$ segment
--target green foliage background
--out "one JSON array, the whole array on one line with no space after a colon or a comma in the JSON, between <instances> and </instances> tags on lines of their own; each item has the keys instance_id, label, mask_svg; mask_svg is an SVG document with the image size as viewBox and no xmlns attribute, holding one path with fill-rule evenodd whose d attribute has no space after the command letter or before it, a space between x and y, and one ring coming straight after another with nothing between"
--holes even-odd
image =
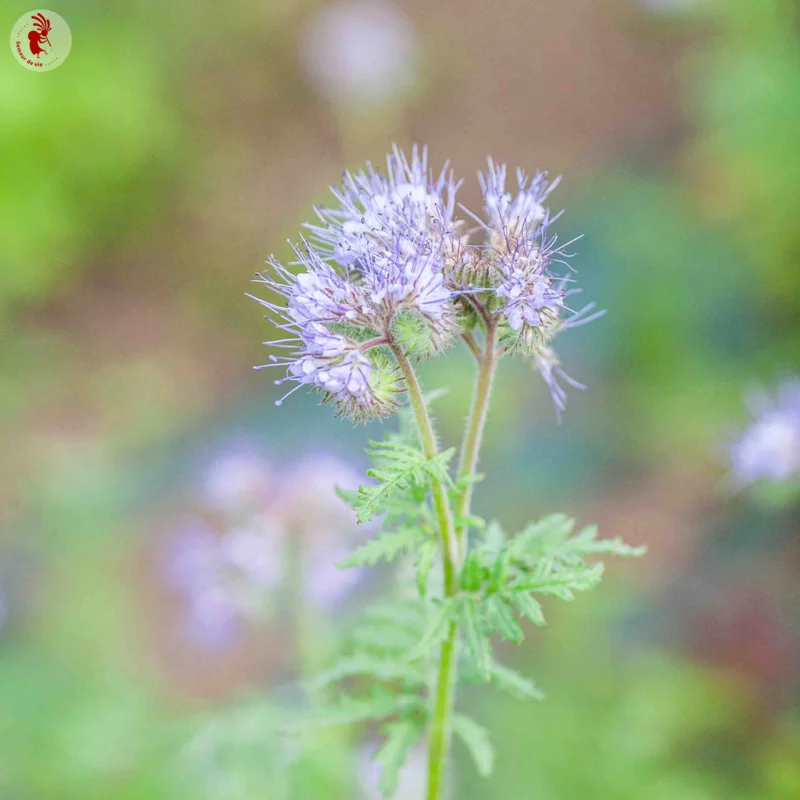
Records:
<instances>
[{"instance_id":1,"label":"green foliage background","mask_svg":"<svg viewBox=\"0 0 800 800\"><path fill-rule=\"evenodd\" d=\"M477 686L465 691L463 734L455 765L458 798L788 800L800 795L800 734L798 726L797 508L779 512L721 493L723 438L744 420L741 390L797 372L800 361L800 148L800 23L795 5L777 0L697 0L660 17L632 2L564 3L543 21L524 4L507 15L467 0L457 10L481 42L522 25L561 45L518 55L529 95L524 97L494 51L442 40L442 20L416 3L402 4L418 28L423 56L416 88L390 112L343 115L318 98L300 69L296 46L315 3L147 3L62 3L55 8L73 27L73 51L63 67L44 76L26 73L8 55L0 61L0 585L10 611L0 624L0 797L13 800L357 797L359 741L351 731L307 733L308 751L276 733L281 708L300 705L285 676L230 670L226 662L162 645L158 565L148 556L174 510L183 508L199 452L230 435L259 441L278 459L308 442L356 454L382 430L351 431L306 397L274 410L275 390L249 371L270 333L242 296L248 276L293 232L344 166L380 158L390 142L431 141L435 163L450 155L467 175L500 140L500 159L564 170L565 231L586 233L577 262L589 296L612 313L566 340L561 356L570 374L591 384L588 394L573 393L564 426L556 429L546 393L524 366L503 364L489 427L477 511L512 531L561 507L582 521L600 517L602 536L649 544L648 557L610 570L603 592L561 607L543 598L547 626L523 624L526 640L518 652L500 643L494 655L532 683L510 680L524 693L544 692L545 702L523 703ZM656 126L642 121L654 110L643 102L635 122L597 145L596 94L619 78L607 58L581 46L580 32L605 55L623 42L661 64L678 96ZM456 441L470 392L466 355L457 352L422 366L426 388L452 387L437 403L442 439ZM599 83L576 81L545 104L537 75L556 57L568 73L586 50ZM505 85L517 87L488 121L463 98L501 95ZM359 556L369 563L420 544L401 536ZM475 776L487 766L484 730L494 743L496 770L488 783ZM312 636L314 665L332 660L328 636ZM252 647L271 654L285 644L269 630ZM29 8L15 0L2 7L5 28ZM402 750L409 731L396 721L389 740ZM364 609L355 606L334 627L343 634ZM532 132L520 115L530 106L542 117ZM566 137L583 126L588 144L569 147ZM469 83L463 75L486 76L492 93ZM752 632L751 607L769 609ZM467 124L478 116L481 137Z\"/></svg>"}]
</instances>

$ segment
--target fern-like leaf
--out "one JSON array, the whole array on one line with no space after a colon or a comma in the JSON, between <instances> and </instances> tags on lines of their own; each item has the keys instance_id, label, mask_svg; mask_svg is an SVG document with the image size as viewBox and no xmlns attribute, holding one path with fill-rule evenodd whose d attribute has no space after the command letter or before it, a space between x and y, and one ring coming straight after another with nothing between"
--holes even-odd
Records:
<instances>
[{"instance_id":1,"label":"fern-like leaf","mask_svg":"<svg viewBox=\"0 0 800 800\"><path fill-rule=\"evenodd\" d=\"M436 543L430 540L423 543L423 545L419 548L417 560L415 565L417 586L420 597L425 597L427 592L428 580L432 568L433 568L438 550Z\"/></svg>"},{"instance_id":2,"label":"fern-like leaf","mask_svg":"<svg viewBox=\"0 0 800 800\"><path fill-rule=\"evenodd\" d=\"M500 689L521 699L527 699L540 700L544 699L544 694L536 687L534 683L507 666L494 662L490 667L491 682Z\"/></svg>"},{"instance_id":3,"label":"fern-like leaf","mask_svg":"<svg viewBox=\"0 0 800 800\"><path fill-rule=\"evenodd\" d=\"M467 748L479 774L483 777L491 776L494 766L495 754L487 730L469 717L456 713L453 717L453 731Z\"/></svg>"},{"instance_id":4,"label":"fern-like leaf","mask_svg":"<svg viewBox=\"0 0 800 800\"><path fill-rule=\"evenodd\" d=\"M318 689L350 677L361 677L368 676L373 678L377 681L401 681L406 684L417 686L422 685L425 681L424 675L419 671L406 662L396 659L382 658L364 653L360 653L342 659L315 677L310 684L310 688Z\"/></svg>"},{"instance_id":5,"label":"fern-like leaf","mask_svg":"<svg viewBox=\"0 0 800 800\"><path fill-rule=\"evenodd\" d=\"M422 657L427 657L431 651L440 645L448 635L450 624L457 618L462 602L457 598L445 598L439 607L432 610L427 619L422 635L417 643L408 653L407 658L412 661Z\"/></svg>"},{"instance_id":6,"label":"fern-like leaf","mask_svg":"<svg viewBox=\"0 0 800 800\"><path fill-rule=\"evenodd\" d=\"M544 626L546 622L542 608L540 603L528 593L523 591L517 591L506 594L507 599L513 604L519 614L537 626Z\"/></svg>"},{"instance_id":7,"label":"fern-like leaf","mask_svg":"<svg viewBox=\"0 0 800 800\"><path fill-rule=\"evenodd\" d=\"M381 689L374 689L370 695L357 697L344 694L340 695L335 704L317 708L304 715L298 716L289 727L289 730L303 730L313 728L320 728L344 726L374 720L381 720L398 715L403 715L416 712L426 712L425 702L419 695L405 694L394 694Z\"/></svg>"},{"instance_id":8,"label":"fern-like leaf","mask_svg":"<svg viewBox=\"0 0 800 800\"><path fill-rule=\"evenodd\" d=\"M403 552L410 552L421 537L420 529L407 528L392 532L384 532L366 542L357 548L349 558L338 565L343 568L351 567L374 566L381 560L391 561Z\"/></svg>"},{"instance_id":9,"label":"fern-like leaf","mask_svg":"<svg viewBox=\"0 0 800 800\"><path fill-rule=\"evenodd\" d=\"M449 485L453 485L447 467L455 452L455 448L444 451L429 459L417 448L388 440L387 442L371 442L369 452L376 466L368 471L368 475L376 479L377 484L360 488L353 504L354 509L360 522L365 522L385 509L387 503L392 495L405 492L413 487L426 488L433 480Z\"/></svg>"},{"instance_id":10,"label":"fern-like leaf","mask_svg":"<svg viewBox=\"0 0 800 800\"><path fill-rule=\"evenodd\" d=\"M385 739L378 751L374 754L374 760L382 766L379 782L379 789L382 795L387 798L391 797L396 793L399 783L400 773L410 750L420 737L421 733L420 727L409 720L400 720L387 725L382 729Z\"/></svg>"},{"instance_id":11,"label":"fern-like leaf","mask_svg":"<svg viewBox=\"0 0 800 800\"><path fill-rule=\"evenodd\" d=\"M483 630L483 625L479 611L479 604L473 599L468 599L462 602L462 623L467 653L484 681L488 681L491 675L490 668L493 660L491 646L487 636Z\"/></svg>"}]
</instances>

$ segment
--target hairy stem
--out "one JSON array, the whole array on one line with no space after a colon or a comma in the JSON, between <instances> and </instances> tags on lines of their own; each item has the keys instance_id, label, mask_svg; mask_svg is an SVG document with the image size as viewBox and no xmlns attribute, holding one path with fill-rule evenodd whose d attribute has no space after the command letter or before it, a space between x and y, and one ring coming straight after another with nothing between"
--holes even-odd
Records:
<instances>
[{"instance_id":1,"label":"hairy stem","mask_svg":"<svg viewBox=\"0 0 800 800\"><path fill-rule=\"evenodd\" d=\"M444 792L450 742L452 737L452 712L455 696L455 683L457 672L458 631L456 621L450 621L447 637L442 644L433 705L428 747L428 772L426 800L441 800Z\"/></svg>"},{"instance_id":2,"label":"hairy stem","mask_svg":"<svg viewBox=\"0 0 800 800\"><path fill-rule=\"evenodd\" d=\"M363 352L375 347L383 345L388 343L388 339L384 336L381 336L365 341L359 344L359 349Z\"/></svg>"},{"instance_id":3,"label":"hairy stem","mask_svg":"<svg viewBox=\"0 0 800 800\"><path fill-rule=\"evenodd\" d=\"M457 660L458 633L456 622L451 620L446 638L441 647L432 707L428 749L428 771L427 800L441 800L443 792L450 744ZM460 563L459 549L451 515L449 499L445 487L437 481L432 484L432 493L440 530L446 596L453 596L458 590ZM434 457L438 451L436 439L420 386L413 368L406 355L395 342L389 340L389 345L405 378L423 449L428 458Z\"/></svg>"},{"instance_id":4,"label":"hairy stem","mask_svg":"<svg viewBox=\"0 0 800 800\"><path fill-rule=\"evenodd\" d=\"M462 338L472 353L480 364L482 357L482 352L479 347L472 332L462 333Z\"/></svg>"},{"instance_id":5,"label":"hairy stem","mask_svg":"<svg viewBox=\"0 0 800 800\"><path fill-rule=\"evenodd\" d=\"M447 491L444 485L438 481L433 481L431 489L440 532L445 584L445 593L449 596L456 592L458 583L459 555L458 543L455 534ZM429 460L438 454L437 441L417 377L410 362L400 346L394 340L388 343L403 374L408 390L411 405L417 424L424 453Z\"/></svg>"},{"instance_id":6,"label":"hairy stem","mask_svg":"<svg viewBox=\"0 0 800 800\"><path fill-rule=\"evenodd\" d=\"M477 465L489 404L496 366L499 354L496 350L497 327L493 320L487 327L484 350L479 361L479 369L473 399L462 446L458 476L460 480L474 475ZM474 483L469 481L455 504L456 528L460 553L465 554L467 550L467 527L463 522L463 518L469 515Z\"/></svg>"}]
</instances>

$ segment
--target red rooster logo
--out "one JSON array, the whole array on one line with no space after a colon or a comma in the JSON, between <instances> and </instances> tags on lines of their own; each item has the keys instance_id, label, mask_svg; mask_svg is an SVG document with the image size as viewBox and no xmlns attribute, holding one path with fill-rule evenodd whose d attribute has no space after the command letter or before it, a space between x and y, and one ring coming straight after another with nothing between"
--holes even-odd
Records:
<instances>
[{"instance_id":1,"label":"red rooster logo","mask_svg":"<svg viewBox=\"0 0 800 800\"><path fill-rule=\"evenodd\" d=\"M47 54L41 44L43 43L52 46L49 40L48 35L51 29L51 22L40 12L32 16L36 30L28 32L29 45L32 55L38 58L42 53Z\"/></svg>"}]
</instances>

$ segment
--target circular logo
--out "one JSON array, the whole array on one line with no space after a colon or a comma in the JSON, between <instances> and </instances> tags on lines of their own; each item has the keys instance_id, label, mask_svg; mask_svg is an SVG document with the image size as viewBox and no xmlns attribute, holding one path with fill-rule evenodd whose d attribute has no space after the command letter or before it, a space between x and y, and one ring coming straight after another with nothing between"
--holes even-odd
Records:
<instances>
[{"instance_id":1,"label":"circular logo","mask_svg":"<svg viewBox=\"0 0 800 800\"><path fill-rule=\"evenodd\" d=\"M71 31L65 20L57 13L44 9L31 11L19 18L12 29L10 42L13 55L22 66L32 71L45 72L56 68L68 57L71 47Z\"/></svg>"}]
</instances>

